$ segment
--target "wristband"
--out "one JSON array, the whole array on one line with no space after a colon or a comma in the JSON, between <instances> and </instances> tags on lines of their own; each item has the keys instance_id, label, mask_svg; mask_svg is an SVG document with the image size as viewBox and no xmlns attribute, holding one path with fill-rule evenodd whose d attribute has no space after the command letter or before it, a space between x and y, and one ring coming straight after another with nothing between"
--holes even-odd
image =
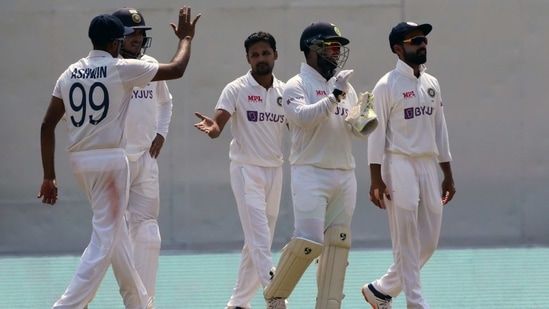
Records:
<instances>
[{"instance_id":1,"label":"wristband","mask_svg":"<svg viewBox=\"0 0 549 309\"><path fill-rule=\"evenodd\" d=\"M334 94L330 94L328 97L331 103L335 105L337 105L339 102L335 96Z\"/></svg>"}]
</instances>

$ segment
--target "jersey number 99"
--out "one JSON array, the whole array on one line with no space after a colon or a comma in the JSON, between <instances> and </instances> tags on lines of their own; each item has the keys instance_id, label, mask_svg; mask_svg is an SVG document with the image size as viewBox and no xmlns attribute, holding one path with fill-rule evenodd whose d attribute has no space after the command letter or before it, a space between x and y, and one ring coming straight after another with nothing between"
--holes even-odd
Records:
<instances>
[{"instance_id":1,"label":"jersey number 99","mask_svg":"<svg viewBox=\"0 0 549 309\"><path fill-rule=\"evenodd\" d=\"M107 115L109 106L109 97L107 88L101 83L96 82L90 86L88 98L89 106L93 111L100 111L101 113L97 119L93 119L93 115L88 115L89 121L90 124L95 125L99 124ZM87 95L86 90L82 84L77 82L72 85L69 92L69 102L70 106L74 112L79 112L81 115L78 120L73 116L70 117L71 122L76 127L81 127L86 119L87 109L88 105L86 101ZM103 99L99 105L94 99L94 94L98 87L101 90ZM80 102L75 102L74 97L77 90L80 92Z\"/></svg>"}]
</instances>

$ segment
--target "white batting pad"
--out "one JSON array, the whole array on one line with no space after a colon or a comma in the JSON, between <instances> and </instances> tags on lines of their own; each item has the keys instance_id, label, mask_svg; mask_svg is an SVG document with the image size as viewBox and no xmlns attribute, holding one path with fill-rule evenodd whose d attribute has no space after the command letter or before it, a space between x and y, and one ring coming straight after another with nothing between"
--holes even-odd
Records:
<instances>
[{"instance_id":1,"label":"white batting pad","mask_svg":"<svg viewBox=\"0 0 549 309\"><path fill-rule=\"evenodd\" d=\"M301 238L293 238L284 248L274 276L270 284L264 289L264 297L268 300L274 298L288 298L304 273L312 261L318 257L322 251L323 245L319 243L314 242Z\"/></svg>"},{"instance_id":2,"label":"white batting pad","mask_svg":"<svg viewBox=\"0 0 549 309\"><path fill-rule=\"evenodd\" d=\"M318 295L316 305L316 309L340 309L343 296L343 291L346 268L348 264L348 257L351 246L351 229L341 226L335 226L328 229L325 233L325 245L322 254L319 259L317 273Z\"/></svg>"}]
</instances>

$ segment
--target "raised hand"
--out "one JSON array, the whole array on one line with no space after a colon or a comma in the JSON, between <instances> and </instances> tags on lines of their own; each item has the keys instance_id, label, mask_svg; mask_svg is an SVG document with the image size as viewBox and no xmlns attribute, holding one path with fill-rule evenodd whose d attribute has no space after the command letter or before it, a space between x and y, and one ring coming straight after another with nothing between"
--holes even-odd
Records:
<instances>
[{"instance_id":1,"label":"raised hand","mask_svg":"<svg viewBox=\"0 0 549 309\"><path fill-rule=\"evenodd\" d=\"M343 70L338 73L335 78L335 81L334 88L340 90L344 93L347 93L349 86L349 81L351 77L353 74L354 70L350 69L352 70Z\"/></svg>"},{"instance_id":2,"label":"raised hand","mask_svg":"<svg viewBox=\"0 0 549 309\"><path fill-rule=\"evenodd\" d=\"M187 37L193 38L195 34L195 27L197 22L201 16L199 13L191 22L191 10L190 6L183 6L179 11L179 15L178 26L173 23L169 23L174 31L175 35L181 40Z\"/></svg>"}]
</instances>

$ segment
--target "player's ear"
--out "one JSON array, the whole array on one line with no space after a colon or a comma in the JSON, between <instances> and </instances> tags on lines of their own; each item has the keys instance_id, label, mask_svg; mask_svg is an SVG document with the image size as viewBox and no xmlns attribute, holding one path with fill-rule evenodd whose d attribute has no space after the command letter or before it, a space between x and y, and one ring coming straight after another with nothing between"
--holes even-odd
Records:
<instances>
[{"instance_id":1,"label":"player's ear","mask_svg":"<svg viewBox=\"0 0 549 309\"><path fill-rule=\"evenodd\" d=\"M392 49L394 53L398 55L400 57L401 54L402 56L403 50L403 46L400 44L396 44L394 45L393 45Z\"/></svg>"}]
</instances>

